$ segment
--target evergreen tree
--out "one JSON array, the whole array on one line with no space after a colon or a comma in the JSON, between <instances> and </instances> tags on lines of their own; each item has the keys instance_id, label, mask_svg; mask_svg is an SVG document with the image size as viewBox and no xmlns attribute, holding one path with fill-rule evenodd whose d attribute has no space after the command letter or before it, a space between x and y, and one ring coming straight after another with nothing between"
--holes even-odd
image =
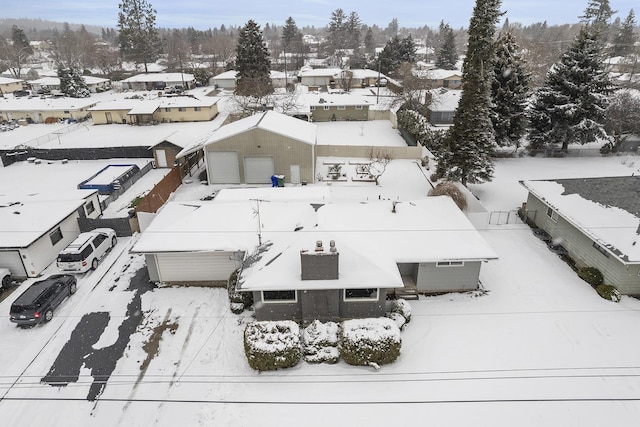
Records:
<instances>
[{"instance_id":1,"label":"evergreen tree","mask_svg":"<svg viewBox=\"0 0 640 427\"><path fill-rule=\"evenodd\" d=\"M410 35L405 38L394 37L392 40L388 41L378 58L380 70L383 74L391 75L399 68L401 64L405 62L412 63L416 63L416 47L411 35Z\"/></svg>"},{"instance_id":2,"label":"evergreen tree","mask_svg":"<svg viewBox=\"0 0 640 427\"><path fill-rule=\"evenodd\" d=\"M529 94L530 75L526 70L526 64L521 54L521 50L512 33L506 32L499 37L496 44L496 52L494 66L494 73L492 85L492 113L491 117L497 146L520 146L520 140L526 132L527 121L525 112Z\"/></svg>"},{"instance_id":3,"label":"evergreen tree","mask_svg":"<svg viewBox=\"0 0 640 427\"><path fill-rule=\"evenodd\" d=\"M448 180L460 181L463 185L492 180L494 167L493 159L495 140L491 118L491 87L495 50L494 37L497 23L501 14L500 10L501 0L476 0L468 31L469 38L467 53L463 64L462 93L452 126L447 137L447 147L438 158L438 174Z\"/></svg>"},{"instance_id":4,"label":"evergreen tree","mask_svg":"<svg viewBox=\"0 0 640 427\"><path fill-rule=\"evenodd\" d=\"M584 15L580 17L583 24L591 27L597 34L597 38L603 45L606 44L611 17L617 12L611 9L609 2L609 0L589 0L589 4L585 10Z\"/></svg>"},{"instance_id":5,"label":"evergreen tree","mask_svg":"<svg viewBox=\"0 0 640 427\"><path fill-rule=\"evenodd\" d=\"M372 29L368 28L364 39L365 51L370 54L374 53L376 45L375 40Z\"/></svg>"},{"instance_id":6,"label":"evergreen tree","mask_svg":"<svg viewBox=\"0 0 640 427\"><path fill-rule=\"evenodd\" d=\"M235 93L244 96L253 96L259 98L263 97L274 92L270 75L270 69L271 65L268 51L264 42L263 36L259 25L250 19L245 26L240 30L236 52L236 61L235 66L238 73Z\"/></svg>"},{"instance_id":7,"label":"evergreen tree","mask_svg":"<svg viewBox=\"0 0 640 427\"><path fill-rule=\"evenodd\" d=\"M289 17L286 21L282 33L282 45L285 55L285 68L290 69L300 68L304 63L304 58L306 51L306 47L303 42L303 34L298 28L292 17Z\"/></svg>"},{"instance_id":8,"label":"evergreen tree","mask_svg":"<svg viewBox=\"0 0 640 427\"><path fill-rule=\"evenodd\" d=\"M577 143L583 144L606 136L603 126L605 114L613 88L607 73L603 68L602 47L598 37L598 31L589 26L584 26L560 61L553 65L547 74L544 85L537 90L529 114L531 129L529 134L530 148L536 149L543 148L549 144L560 145L566 151L568 144Z\"/></svg>"},{"instance_id":9,"label":"evergreen tree","mask_svg":"<svg viewBox=\"0 0 640 427\"><path fill-rule=\"evenodd\" d=\"M119 5L118 22L120 52L124 59L133 61L137 64L144 64L145 72L148 72L148 63L153 63L158 58L161 48L160 38L156 26L156 12L146 0L122 0Z\"/></svg>"},{"instance_id":10,"label":"evergreen tree","mask_svg":"<svg viewBox=\"0 0 640 427\"><path fill-rule=\"evenodd\" d=\"M84 80L80 72L77 68L72 68L60 66L57 71L58 76L60 79L60 90L67 96L75 98L81 98L88 97L90 93Z\"/></svg>"},{"instance_id":11,"label":"evergreen tree","mask_svg":"<svg viewBox=\"0 0 640 427\"><path fill-rule=\"evenodd\" d=\"M436 67L447 70L452 70L456 69L456 64L458 57L454 33L449 24L445 24L441 29L443 33L441 36L442 43L438 52L435 63Z\"/></svg>"},{"instance_id":12,"label":"evergreen tree","mask_svg":"<svg viewBox=\"0 0 640 427\"><path fill-rule=\"evenodd\" d=\"M613 42L612 55L615 56L625 56L633 54L635 51L635 46L636 38L634 32L636 26L635 15L633 9L631 9L626 19L621 25L621 27L618 33L614 38Z\"/></svg>"},{"instance_id":13,"label":"evergreen tree","mask_svg":"<svg viewBox=\"0 0 640 427\"><path fill-rule=\"evenodd\" d=\"M332 54L337 50L346 48L347 42L347 38L346 27L347 17L342 9L340 8L332 12L331 17L327 31L327 46L328 52L326 53Z\"/></svg>"},{"instance_id":14,"label":"evergreen tree","mask_svg":"<svg viewBox=\"0 0 640 427\"><path fill-rule=\"evenodd\" d=\"M347 44L345 48L357 50L360 45L362 23L357 13L352 11L347 19L345 31L347 36Z\"/></svg>"}]
</instances>

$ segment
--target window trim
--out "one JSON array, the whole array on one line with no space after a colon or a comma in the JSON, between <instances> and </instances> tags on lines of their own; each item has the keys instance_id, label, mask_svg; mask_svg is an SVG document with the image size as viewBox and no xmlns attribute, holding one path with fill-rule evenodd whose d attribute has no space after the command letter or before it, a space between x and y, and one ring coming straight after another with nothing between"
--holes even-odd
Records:
<instances>
[{"instance_id":1,"label":"window trim","mask_svg":"<svg viewBox=\"0 0 640 427\"><path fill-rule=\"evenodd\" d=\"M378 301L380 297L380 289L378 288L347 288L343 289L343 302L369 302ZM347 291L350 290L360 290L363 289L376 289L375 298L370 297L366 298L360 297L347 297Z\"/></svg>"},{"instance_id":2,"label":"window trim","mask_svg":"<svg viewBox=\"0 0 640 427\"><path fill-rule=\"evenodd\" d=\"M311 107L310 105L310 111L315 111L316 107L312 105Z\"/></svg>"},{"instance_id":3,"label":"window trim","mask_svg":"<svg viewBox=\"0 0 640 427\"><path fill-rule=\"evenodd\" d=\"M90 215L94 213L96 209L95 210L95 205L93 201L94 200L89 200L85 203L84 207L86 216L87 215Z\"/></svg>"},{"instance_id":4,"label":"window trim","mask_svg":"<svg viewBox=\"0 0 640 427\"><path fill-rule=\"evenodd\" d=\"M54 246L58 243L63 240L64 237L62 232L59 226L57 226L57 227L49 232L49 237L53 246ZM54 242L54 235L56 240Z\"/></svg>"},{"instance_id":5,"label":"window trim","mask_svg":"<svg viewBox=\"0 0 640 427\"><path fill-rule=\"evenodd\" d=\"M603 247L596 242L594 241L592 245L593 249L594 248L608 259L610 257L610 253ZM639 274L640 276L640 271Z\"/></svg>"},{"instance_id":6,"label":"window trim","mask_svg":"<svg viewBox=\"0 0 640 427\"><path fill-rule=\"evenodd\" d=\"M171 108L165 108L165 112L169 113L170 111L171 113Z\"/></svg>"},{"instance_id":7,"label":"window trim","mask_svg":"<svg viewBox=\"0 0 640 427\"><path fill-rule=\"evenodd\" d=\"M436 262L436 267L450 268L453 267L462 267L466 264L465 263L464 261L438 261L440 262Z\"/></svg>"},{"instance_id":8,"label":"window trim","mask_svg":"<svg viewBox=\"0 0 640 427\"><path fill-rule=\"evenodd\" d=\"M323 108L323 110L327 111L330 110L330 106L328 105L324 105Z\"/></svg>"},{"instance_id":9,"label":"window trim","mask_svg":"<svg viewBox=\"0 0 640 427\"><path fill-rule=\"evenodd\" d=\"M194 111L198 112L201 111L201 107L194 107Z\"/></svg>"},{"instance_id":10,"label":"window trim","mask_svg":"<svg viewBox=\"0 0 640 427\"><path fill-rule=\"evenodd\" d=\"M559 216L556 210L555 210L549 206L547 206L547 208L545 212L548 217L554 222L557 223L558 221Z\"/></svg>"},{"instance_id":11,"label":"window trim","mask_svg":"<svg viewBox=\"0 0 640 427\"><path fill-rule=\"evenodd\" d=\"M363 108L363 106L361 105L356 105L355 108L357 110L362 110Z\"/></svg>"},{"instance_id":12,"label":"window trim","mask_svg":"<svg viewBox=\"0 0 640 427\"><path fill-rule=\"evenodd\" d=\"M344 111L342 110L346 110L346 106L342 105L338 105L340 106L337 106L337 110Z\"/></svg>"},{"instance_id":13,"label":"window trim","mask_svg":"<svg viewBox=\"0 0 640 427\"><path fill-rule=\"evenodd\" d=\"M178 112L186 112L186 108L184 107L178 107Z\"/></svg>"},{"instance_id":14,"label":"window trim","mask_svg":"<svg viewBox=\"0 0 640 427\"><path fill-rule=\"evenodd\" d=\"M263 303L268 304L286 304L297 303L298 301L297 295L297 291L293 290L281 290L279 291L261 291L261 299ZM293 292L294 294L294 299L286 299L281 300L275 299L265 299L265 292Z\"/></svg>"}]
</instances>

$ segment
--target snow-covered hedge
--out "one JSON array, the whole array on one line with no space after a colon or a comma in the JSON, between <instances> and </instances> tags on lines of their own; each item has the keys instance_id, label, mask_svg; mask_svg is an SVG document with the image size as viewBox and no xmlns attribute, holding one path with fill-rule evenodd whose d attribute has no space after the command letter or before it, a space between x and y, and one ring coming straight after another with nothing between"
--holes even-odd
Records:
<instances>
[{"instance_id":1,"label":"snow-covered hedge","mask_svg":"<svg viewBox=\"0 0 640 427\"><path fill-rule=\"evenodd\" d=\"M401 344L400 329L394 321L388 318L371 318L367 319L356 319L343 322L340 335L341 358L348 364L365 366L370 365L374 366L382 364L386 364L394 362L400 354Z\"/></svg>"},{"instance_id":2,"label":"snow-covered hedge","mask_svg":"<svg viewBox=\"0 0 640 427\"><path fill-rule=\"evenodd\" d=\"M339 339L339 324L332 322L323 323L317 320L315 320L303 330L303 349L305 362L314 363L328 363L333 364L338 362L340 356L340 352L338 347Z\"/></svg>"},{"instance_id":3,"label":"snow-covered hedge","mask_svg":"<svg viewBox=\"0 0 640 427\"><path fill-rule=\"evenodd\" d=\"M389 313L386 313L386 317L394 321L401 330L407 322L408 324L411 319L411 306L406 300L402 299L392 300L390 311Z\"/></svg>"},{"instance_id":4,"label":"snow-covered hedge","mask_svg":"<svg viewBox=\"0 0 640 427\"><path fill-rule=\"evenodd\" d=\"M300 332L298 324L292 321L262 321L249 323L245 329L244 334L244 347L246 356L250 367L255 370L262 371L268 371L291 367L299 363L301 358L300 337Z\"/></svg>"},{"instance_id":5,"label":"snow-covered hedge","mask_svg":"<svg viewBox=\"0 0 640 427\"><path fill-rule=\"evenodd\" d=\"M596 287L597 293L603 298L615 302L619 302L621 298L621 294L619 292L615 287L611 285L602 284Z\"/></svg>"}]
</instances>

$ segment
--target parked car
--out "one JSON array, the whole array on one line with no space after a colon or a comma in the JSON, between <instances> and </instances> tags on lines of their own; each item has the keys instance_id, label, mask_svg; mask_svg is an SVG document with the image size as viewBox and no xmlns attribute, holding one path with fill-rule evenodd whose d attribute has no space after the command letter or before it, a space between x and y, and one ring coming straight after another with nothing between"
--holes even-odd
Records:
<instances>
[{"instance_id":1,"label":"parked car","mask_svg":"<svg viewBox=\"0 0 640 427\"><path fill-rule=\"evenodd\" d=\"M9 269L5 268L0 268L0 288L3 289L8 289L11 283L11 277Z\"/></svg>"},{"instance_id":2,"label":"parked car","mask_svg":"<svg viewBox=\"0 0 640 427\"><path fill-rule=\"evenodd\" d=\"M53 275L44 280L35 282L13 302L10 308L10 321L20 326L37 324L50 321L53 317L54 310L69 296L76 292L77 283L76 279L73 275L65 274Z\"/></svg>"},{"instance_id":3,"label":"parked car","mask_svg":"<svg viewBox=\"0 0 640 427\"><path fill-rule=\"evenodd\" d=\"M97 268L99 261L108 251L116 245L117 239L115 231L109 228L99 228L88 232L82 233L73 241L58 255L56 264L60 270L64 271L79 272L83 273L90 269L94 270Z\"/></svg>"},{"instance_id":4,"label":"parked car","mask_svg":"<svg viewBox=\"0 0 640 427\"><path fill-rule=\"evenodd\" d=\"M27 96L31 95L30 91L26 90L17 90L13 92L13 96L16 97L20 97Z\"/></svg>"}]
</instances>

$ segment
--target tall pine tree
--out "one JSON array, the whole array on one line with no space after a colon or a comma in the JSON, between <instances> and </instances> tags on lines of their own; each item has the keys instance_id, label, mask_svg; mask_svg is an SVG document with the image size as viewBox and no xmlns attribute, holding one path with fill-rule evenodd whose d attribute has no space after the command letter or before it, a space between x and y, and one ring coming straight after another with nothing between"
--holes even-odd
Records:
<instances>
[{"instance_id":1,"label":"tall pine tree","mask_svg":"<svg viewBox=\"0 0 640 427\"><path fill-rule=\"evenodd\" d=\"M133 61L137 64L144 64L145 72L148 72L148 64L153 62L158 58L161 48L161 41L156 26L156 12L152 7L150 3L145 0L122 0L119 6L118 23L120 52L124 59Z\"/></svg>"},{"instance_id":2,"label":"tall pine tree","mask_svg":"<svg viewBox=\"0 0 640 427\"><path fill-rule=\"evenodd\" d=\"M456 69L456 64L458 57L455 39L455 35L449 24L446 24L439 29L442 33L440 36L442 43L438 51L435 63L436 67L447 70L452 70Z\"/></svg>"},{"instance_id":3,"label":"tall pine tree","mask_svg":"<svg viewBox=\"0 0 640 427\"><path fill-rule=\"evenodd\" d=\"M237 81L235 93L244 96L250 96L261 98L274 92L270 75L270 70L271 66L268 49L265 44L261 30L259 25L250 19L245 26L240 30L236 52L236 61L235 65L237 73Z\"/></svg>"},{"instance_id":4,"label":"tall pine tree","mask_svg":"<svg viewBox=\"0 0 640 427\"><path fill-rule=\"evenodd\" d=\"M495 49L494 38L496 25L501 15L500 8L501 0L476 0L468 31L469 39L467 53L463 66L463 88L458 108L454 117L453 125L447 137L447 146L438 157L438 173L447 180L460 181L463 185L492 180L494 167L493 160L495 140L491 118L491 87Z\"/></svg>"},{"instance_id":5,"label":"tall pine tree","mask_svg":"<svg viewBox=\"0 0 640 427\"><path fill-rule=\"evenodd\" d=\"M602 44L599 39L600 31L586 24L582 29L560 61L553 65L547 74L544 85L537 90L529 114L531 126L529 136L531 149L538 149L553 146L560 146L564 151L573 143L584 144L606 136L603 126L605 114L613 88L607 72L603 69L602 52Z\"/></svg>"},{"instance_id":6,"label":"tall pine tree","mask_svg":"<svg viewBox=\"0 0 640 427\"><path fill-rule=\"evenodd\" d=\"M612 56L626 56L635 53L635 46L636 38L634 33L636 25L635 16L633 9L631 9L626 19L622 24L618 34L614 37L612 51Z\"/></svg>"},{"instance_id":7,"label":"tall pine tree","mask_svg":"<svg viewBox=\"0 0 640 427\"><path fill-rule=\"evenodd\" d=\"M526 69L526 62L522 57L521 50L517 43L514 34L507 32L500 35L496 44L496 52L494 66L494 73L492 85L492 121L497 146L512 146L519 147L521 138L526 134L527 121L525 112L529 94L530 75Z\"/></svg>"}]
</instances>

